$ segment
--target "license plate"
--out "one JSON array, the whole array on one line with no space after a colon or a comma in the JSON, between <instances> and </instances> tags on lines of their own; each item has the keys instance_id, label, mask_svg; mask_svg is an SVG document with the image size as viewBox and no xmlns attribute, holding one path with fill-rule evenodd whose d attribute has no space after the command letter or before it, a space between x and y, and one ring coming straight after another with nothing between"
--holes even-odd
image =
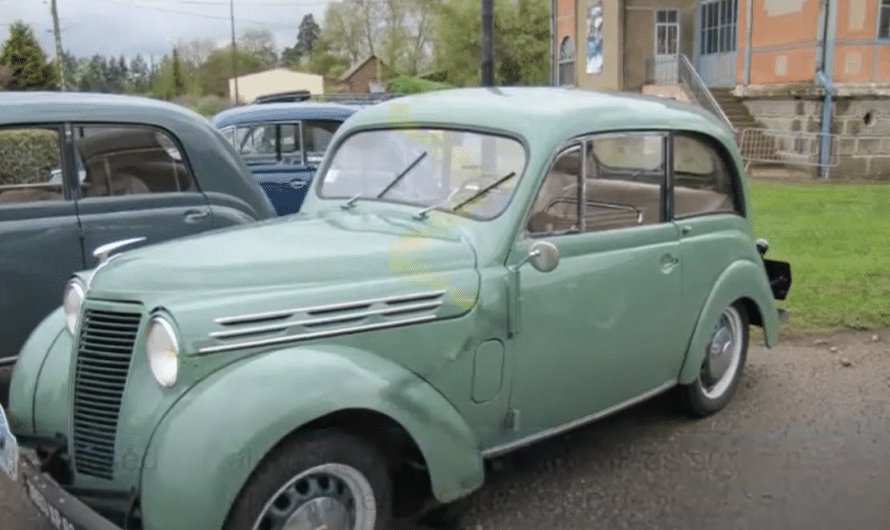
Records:
<instances>
[{"instance_id":1,"label":"license plate","mask_svg":"<svg viewBox=\"0 0 890 530\"><path fill-rule=\"evenodd\" d=\"M63 516L59 512L56 508L49 504L46 498L36 485L32 484L26 477L25 482L26 491L29 498L35 506L57 530L76 530L74 525Z\"/></svg>"},{"instance_id":2,"label":"license plate","mask_svg":"<svg viewBox=\"0 0 890 530\"><path fill-rule=\"evenodd\" d=\"M6 475L14 481L18 480L19 450L16 438L12 435L7 418L2 406L0 406L0 466Z\"/></svg>"}]
</instances>

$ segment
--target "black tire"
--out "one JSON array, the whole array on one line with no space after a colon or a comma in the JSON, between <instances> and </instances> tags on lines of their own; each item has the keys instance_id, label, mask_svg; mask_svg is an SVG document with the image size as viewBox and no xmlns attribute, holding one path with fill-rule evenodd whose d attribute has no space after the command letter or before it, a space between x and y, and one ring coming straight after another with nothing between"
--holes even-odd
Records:
<instances>
[{"instance_id":1,"label":"black tire","mask_svg":"<svg viewBox=\"0 0 890 530\"><path fill-rule=\"evenodd\" d=\"M705 417L713 414L724 408L732 398L736 391L743 371L746 360L749 340L749 316L745 305L741 302L737 301L723 310L719 321L712 336L709 340L703 363L697 379L692 384L682 385L679 389L679 393L683 407L690 414L697 417ZM709 351L725 317L733 328L738 327L734 332L733 341L739 341L740 346L737 365L727 369L727 380L720 379L715 385L710 379L707 367L709 362ZM737 316L738 321L732 324Z\"/></svg>"},{"instance_id":2,"label":"black tire","mask_svg":"<svg viewBox=\"0 0 890 530\"><path fill-rule=\"evenodd\" d=\"M255 469L234 503L223 527L224 530L278 530L286 519L311 503L335 502L346 510L353 519L350 530L391 530L392 487L386 460L377 449L359 437L334 430L321 430L296 436L284 442L269 453ZM313 468L317 471L294 481ZM327 513L342 516L338 508ZM348 509L351 500L354 508ZM359 502L362 497L369 502ZM353 476L356 471L361 478ZM364 488L367 494L360 494Z\"/></svg>"},{"instance_id":3,"label":"black tire","mask_svg":"<svg viewBox=\"0 0 890 530\"><path fill-rule=\"evenodd\" d=\"M462 530L465 526L466 516L472 505L470 497L468 496L449 503L439 505L424 513L420 519L420 523L426 527L435 530Z\"/></svg>"}]
</instances>

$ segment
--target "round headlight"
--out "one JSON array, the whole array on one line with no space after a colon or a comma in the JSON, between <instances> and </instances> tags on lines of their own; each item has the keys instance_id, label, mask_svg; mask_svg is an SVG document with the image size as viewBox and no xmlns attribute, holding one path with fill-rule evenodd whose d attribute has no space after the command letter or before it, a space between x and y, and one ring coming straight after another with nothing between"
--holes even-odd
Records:
<instances>
[{"instance_id":1,"label":"round headlight","mask_svg":"<svg viewBox=\"0 0 890 530\"><path fill-rule=\"evenodd\" d=\"M70 333L74 336L77 327L80 311L85 295L85 290L82 281L74 277L66 286L63 296L63 308L66 320L66 326Z\"/></svg>"},{"instance_id":2,"label":"round headlight","mask_svg":"<svg viewBox=\"0 0 890 530\"><path fill-rule=\"evenodd\" d=\"M178 344L172 324L165 318L161 316L154 316L149 323L146 338L146 353L149 366L152 373L159 385L166 388L172 387L176 381L178 369Z\"/></svg>"}]
</instances>

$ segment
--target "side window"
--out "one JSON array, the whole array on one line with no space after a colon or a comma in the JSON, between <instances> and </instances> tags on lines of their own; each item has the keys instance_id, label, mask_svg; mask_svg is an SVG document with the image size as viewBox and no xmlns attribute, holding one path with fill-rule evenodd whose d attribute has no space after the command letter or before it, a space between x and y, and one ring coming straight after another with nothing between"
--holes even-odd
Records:
<instances>
[{"instance_id":1,"label":"side window","mask_svg":"<svg viewBox=\"0 0 890 530\"><path fill-rule=\"evenodd\" d=\"M60 142L60 136L58 128L45 128L30 127L26 128L8 128L0 129L0 204L9 204L64 200Z\"/></svg>"},{"instance_id":2,"label":"side window","mask_svg":"<svg viewBox=\"0 0 890 530\"><path fill-rule=\"evenodd\" d=\"M286 163L293 164L302 164L301 136L299 123L296 124L282 124L277 126L280 128L280 137L281 145L280 149L281 155L281 160Z\"/></svg>"},{"instance_id":3,"label":"side window","mask_svg":"<svg viewBox=\"0 0 890 530\"><path fill-rule=\"evenodd\" d=\"M240 153L248 158L252 155L276 155L276 146L277 124L261 124L248 126L239 127L236 136L238 143L237 147Z\"/></svg>"},{"instance_id":4,"label":"side window","mask_svg":"<svg viewBox=\"0 0 890 530\"><path fill-rule=\"evenodd\" d=\"M665 165L664 136L660 134L625 133L596 136L586 142L586 172L585 177L586 205L584 221L585 231L597 231L633 227L658 223L662 221L663 199L662 190L666 174Z\"/></svg>"},{"instance_id":5,"label":"side window","mask_svg":"<svg viewBox=\"0 0 890 530\"><path fill-rule=\"evenodd\" d=\"M673 141L674 157L673 171L674 203L674 216L679 218L718 212L737 212L732 176L725 161L711 145L692 135L676 134Z\"/></svg>"},{"instance_id":6,"label":"side window","mask_svg":"<svg viewBox=\"0 0 890 530\"><path fill-rule=\"evenodd\" d=\"M579 232L579 203L582 153L579 145L567 149L558 155L550 169L539 191L531 210L527 228L529 233L533 235L540 235Z\"/></svg>"},{"instance_id":7,"label":"side window","mask_svg":"<svg viewBox=\"0 0 890 530\"><path fill-rule=\"evenodd\" d=\"M306 157L306 162L312 164L318 164L321 160L334 134L343 122L331 120L305 120L303 123L303 129Z\"/></svg>"},{"instance_id":8,"label":"side window","mask_svg":"<svg viewBox=\"0 0 890 530\"><path fill-rule=\"evenodd\" d=\"M168 133L146 126L89 126L74 127L75 155L81 196L85 198L176 192L193 189L193 179L177 144Z\"/></svg>"}]
</instances>

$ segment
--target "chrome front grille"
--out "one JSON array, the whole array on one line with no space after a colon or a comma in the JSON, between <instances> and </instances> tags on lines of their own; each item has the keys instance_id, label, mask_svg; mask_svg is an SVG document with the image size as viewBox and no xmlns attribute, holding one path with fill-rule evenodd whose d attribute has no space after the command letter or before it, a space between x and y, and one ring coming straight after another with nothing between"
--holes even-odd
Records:
<instances>
[{"instance_id":1,"label":"chrome front grille","mask_svg":"<svg viewBox=\"0 0 890 530\"><path fill-rule=\"evenodd\" d=\"M115 441L121 402L135 342L141 319L141 313L87 309L84 313L79 337L74 387L73 416L73 450L75 467L78 473L110 480L113 478Z\"/></svg>"}]
</instances>

